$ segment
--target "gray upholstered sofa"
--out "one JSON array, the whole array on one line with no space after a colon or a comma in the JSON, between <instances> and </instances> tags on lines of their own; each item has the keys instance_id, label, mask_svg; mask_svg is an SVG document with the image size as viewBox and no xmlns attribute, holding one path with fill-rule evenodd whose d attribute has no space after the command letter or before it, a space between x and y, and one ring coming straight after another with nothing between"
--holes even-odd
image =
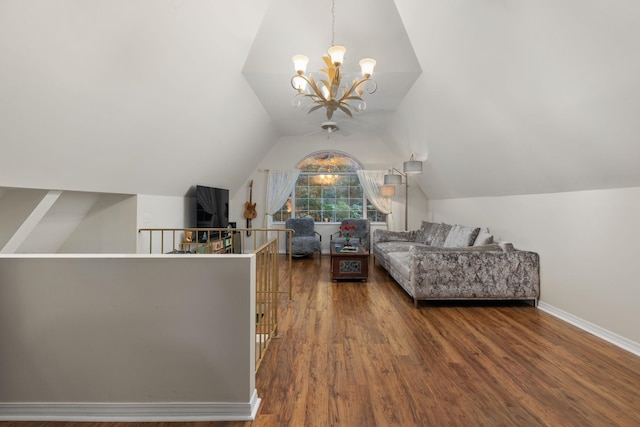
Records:
<instances>
[{"instance_id":1,"label":"gray upholstered sofa","mask_svg":"<svg viewBox=\"0 0 640 427\"><path fill-rule=\"evenodd\" d=\"M415 307L422 300L468 299L527 300L535 305L539 296L539 257L537 253L515 249L511 243L501 242L496 243L487 229L458 225L440 224L423 221L420 230L398 232L375 229L373 236L373 249L374 261L382 265L395 280L413 299Z\"/></svg>"}]
</instances>

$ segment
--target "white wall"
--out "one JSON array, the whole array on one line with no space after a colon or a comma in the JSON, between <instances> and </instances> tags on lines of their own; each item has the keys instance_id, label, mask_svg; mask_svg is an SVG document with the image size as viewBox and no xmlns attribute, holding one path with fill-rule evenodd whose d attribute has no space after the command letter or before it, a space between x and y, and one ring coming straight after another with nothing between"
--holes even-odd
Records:
<instances>
[{"instance_id":1,"label":"white wall","mask_svg":"<svg viewBox=\"0 0 640 427\"><path fill-rule=\"evenodd\" d=\"M111 194L100 194L91 208L83 218L73 232L59 248L57 253L136 253L136 197L131 195ZM50 227L55 228L55 223Z\"/></svg>"},{"instance_id":2,"label":"white wall","mask_svg":"<svg viewBox=\"0 0 640 427\"><path fill-rule=\"evenodd\" d=\"M541 301L637 343L640 343L640 311L637 306L640 299L637 265L639 256L640 228L636 225L640 214L640 187L630 188L547 194L438 200L429 200L430 220L488 227L497 238L513 242L516 248L535 251L540 254L541 272Z\"/></svg>"},{"instance_id":3,"label":"white wall","mask_svg":"<svg viewBox=\"0 0 640 427\"><path fill-rule=\"evenodd\" d=\"M52 420L149 419L171 420L181 416L185 419L215 419L234 408L242 416L234 419L248 419L255 407L255 255L196 256L160 255L102 255L8 255L0 257L0 347L3 353L0 368L0 419Z\"/></svg>"},{"instance_id":4,"label":"white wall","mask_svg":"<svg viewBox=\"0 0 640 427\"><path fill-rule=\"evenodd\" d=\"M137 230L143 228L181 228L194 227L196 220L196 202L194 197L179 197L165 196L137 195ZM137 247L138 253L150 253L149 246L149 234L145 232L137 233ZM166 236L165 240L166 252L173 250L172 236ZM153 253L159 253L159 241L154 241L154 248ZM184 234L176 235L177 243L184 241Z\"/></svg>"},{"instance_id":5,"label":"white wall","mask_svg":"<svg viewBox=\"0 0 640 427\"><path fill-rule=\"evenodd\" d=\"M67 191L63 191L34 226L33 230L28 233L15 249L15 253L135 253L136 245L135 234L136 228L135 218L136 212L135 197L130 195ZM4 196L0 198L0 247L4 245L19 229L47 194L47 189L4 189Z\"/></svg>"},{"instance_id":6,"label":"white wall","mask_svg":"<svg viewBox=\"0 0 640 427\"><path fill-rule=\"evenodd\" d=\"M80 226L93 207L101 197L100 193L68 192L64 191L59 196L40 220L15 253L56 253L73 234L76 229ZM90 237L92 233L88 231L80 242L89 247L93 246L98 247L104 243Z\"/></svg>"},{"instance_id":7,"label":"white wall","mask_svg":"<svg viewBox=\"0 0 640 427\"><path fill-rule=\"evenodd\" d=\"M3 195L0 199L0 250L10 240L18 229L38 205L38 204L47 193L45 190L25 189L3 189Z\"/></svg>"}]
</instances>

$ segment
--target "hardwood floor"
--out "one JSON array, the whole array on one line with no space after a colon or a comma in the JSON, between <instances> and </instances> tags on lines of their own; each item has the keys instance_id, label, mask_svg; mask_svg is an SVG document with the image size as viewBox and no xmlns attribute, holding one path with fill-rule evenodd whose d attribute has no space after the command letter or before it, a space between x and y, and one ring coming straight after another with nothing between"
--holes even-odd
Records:
<instances>
[{"instance_id":1,"label":"hardwood floor","mask_svg":"<svg viewBox=\"0 0 640 427\"><path fill-rule=\"evenodd\" d=\"M640 426L640 358L578 329L526 304L510 303L429 303L413 309L411 300L380 267L370 262L369 282L330 282L329 277L329 257L294 260L294 301L286 303L280 318L280 337L272 342L257 375L257 388L263 403L254 422L184 423L190 426L260 427L265 426ZM10 423L0 423L0 427L33 426L59 427L100 426L173 426L177 423Z\"/></svg>"}]
</instances>

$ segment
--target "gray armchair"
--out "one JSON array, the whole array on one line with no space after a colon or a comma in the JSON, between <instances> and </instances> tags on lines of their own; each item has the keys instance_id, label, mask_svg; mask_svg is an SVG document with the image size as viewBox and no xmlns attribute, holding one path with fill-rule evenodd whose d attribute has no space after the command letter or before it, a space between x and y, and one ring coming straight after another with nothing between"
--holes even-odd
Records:
<instances>
[{"instance_id":1,"label":"gray armchair","mask_svg":"<svg viewBox=\"0 0 640 427\"><path fill-rule=\"evenodd\" d=\"M369 236L370 230L370 223L368 219L346 219L341 222L341 227L345 225L355 226L355 230L350 233L350 244L361 244L368 250L370 250ZM346 240L341 231L331 234L331 244L345 244Z\"/></svg>"},{"instance_id":2,"label":"gray armchair","mask_svg":"<svg viewBox=\"0 0 640 427\"><path fill-rule=\"evenodd\" d=\"M297 257L307 256L316 252L321 254L321 235L315 231L315 224L313 218L291 218L286 221L285 225L287 229L293 229L294 233L291 242L291 252L292 256ZM289 235L287 232L286 247L287 255L289 252Z\"/></svg>"}]
</instances>

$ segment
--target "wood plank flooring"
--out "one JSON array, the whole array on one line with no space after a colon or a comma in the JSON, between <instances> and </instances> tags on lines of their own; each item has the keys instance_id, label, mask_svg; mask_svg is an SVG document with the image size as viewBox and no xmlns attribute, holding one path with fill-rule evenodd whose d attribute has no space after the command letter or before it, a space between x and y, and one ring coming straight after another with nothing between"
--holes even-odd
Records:
<instances>
[{"instance_id":1,"label":"wood plank flooring","mask_svg":"<svg viewBox=\"0 0 640 427\"><path fill-rule=\"evenodd\" d=\"M578 329L526 304L512 303L423 303L415 310L410 299L382 268L371 263L369 282L330 282L329 277L329 256L294 260L294 300L286 303L280 317L280 337L272 342L257 375L257 388L262 401L256 421L249 422L183 423L192 427L345 426L640 426L640 358ZM122 426L169 427L177 423L39 423L1 422L0 427L87 427Z\"/></svg>"}]
</instances>

